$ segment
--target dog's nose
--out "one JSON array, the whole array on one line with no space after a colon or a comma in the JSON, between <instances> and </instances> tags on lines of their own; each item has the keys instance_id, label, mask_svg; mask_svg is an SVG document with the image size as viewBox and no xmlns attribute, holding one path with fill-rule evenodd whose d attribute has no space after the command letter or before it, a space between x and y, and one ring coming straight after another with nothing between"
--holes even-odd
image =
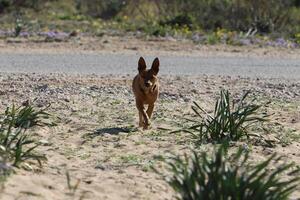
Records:
<instances>
[{"instance_id":1,"label":"dog's nose","mask_svg":"<svg viewBox=\"0 0 300 200\"><path fill-rule=\"evenodd\" d=\"M151 85L149 82L145 82L145 86L148 87L152 86Z\"/></svg>"}]
</instances>

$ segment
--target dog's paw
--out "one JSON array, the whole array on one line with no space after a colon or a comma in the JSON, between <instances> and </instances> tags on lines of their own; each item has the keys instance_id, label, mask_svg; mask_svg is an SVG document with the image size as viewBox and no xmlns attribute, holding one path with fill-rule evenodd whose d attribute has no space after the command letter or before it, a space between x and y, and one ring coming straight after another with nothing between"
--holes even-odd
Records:
<instances>
[{"instance_id":1,"label":"dog's paw","mask_svg":"<svg viewBox=\"0 0 300 200\"><path fill-rule=\"evenodd\" d=\"M148 120L148 123L145 123L143 127L145 131L146 130L149 129L151 125L151 124Z\"/></svg>"},{"instance_id":2,"label":"dog's paw","mask_svg":"<svg viewBox=\"0 0 300 200\"><path fill-rule=\"evenodd\" d=\"M139 127L144 127L145 125L145 123L143 122L139 122Z\"/></svg>"}]
</instances>

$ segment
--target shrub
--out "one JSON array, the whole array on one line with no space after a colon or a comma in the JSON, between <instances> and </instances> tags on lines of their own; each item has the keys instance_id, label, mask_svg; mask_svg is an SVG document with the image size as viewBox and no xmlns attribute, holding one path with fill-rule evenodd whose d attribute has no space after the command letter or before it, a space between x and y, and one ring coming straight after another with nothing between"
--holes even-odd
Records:
<instances>
[{"instance_id":1,"label":"shrub","mask_svg":"<svg viewBox=\"0 0 300 200\"><path fill-rule=\"evenodd\" d=\"M300 44L300 33L296 34L295 33L295 37L296 43Z\"/></svg>"},{"instance_id":2,"label":"shrub","mask_svg":"<svg viewBox=\"0 0 300 200\"><path fill-rule=\"evenodd\" d=\"M173 27L189 27L187 28L192 29L194 22L193 17L192 19L191 15L185 14L179 14L170 19L165 21L161 21L160 23L162 26L167 25Z\"/></svg>"},{"instance_id":3,"label":"shrub","mask_svg":"<svg viewBox=\"0 0 300 200\"><path fill-rule=\"evenodd\" d=\"M227 155L226 147L223 145L210 156L205 152L199 155L194 151L191 156L185 155L183 159L177 156L165 161L168 171L172 174L166 176L156 170L155 171L164 177L170 186L176 191L178 195L177 199L188 200L263 200L283 200L288 199L289 195L297 188L300 178L299 176L300 168L294 168L294 164L277 164L274 170L269 169L271 165L278 162L282 158L275 154L271 156L264 161L254 165L247 164L249 153L241 149L236 153L231 156ZM291 176L289 179L282 179L281 175L286 173Z\"/></svg>"},{"instance_id":4,"label":"shrub","mask_svg":"<svg viewBox=\"0 0 300 200\"><path fill-rule=\"evenodd\" d=\"M78 11L82 11L88 15L96 17L99 17L103 19L111 19L117 15L123 8L126 4L126 1L122 0L109 0L105 1L101 0L77 0L76 3L76 8L80 10Z\"/></svg>"},{"instance_id":5,"label":"shrub","mask_svg":"<svg viewBox=\"0 0 300 200\"><path fill-rule=\"evenodd\" d=\"M23 26L23 22L21 18L17 17L15 23L15 28L14 33L15 31L15 37L18 37L20 34L22 30L24 25Z\"/></svg>"},{"instance_id":6,"label":"shrub","mask_svg":"<svg viewBox=\"0 0 300 200\"><path fill-rule=\"evenodd\" d=\"M196 23L205 30L215 30L218 28L224 28L232 30L248 31L250 29L255 29L260 33L269 33L274 31L278 32L283 31L292 24L297 25L297 22L292 20L294 16L291 11L295 6L292 1L276 0L254 0L250 1L240 0L231 0L227 1L217 0L190 0L186 1L180 0L165 0L160 2L159 8L164 8L163 13L166 13L171 16L176 16L180 12L188 13L194 18Z\"/></svg>"},{"instance_id":7,"label":"shrub","mask_svg":"<svg viewBox=\"0 0 300 200\"><path fill-rule=\"evenodd\" d=\"M11 2L8 0L0 0L0 13L1 13L10 6Z\"/></svg>"},{"instance_id":8,"label":"shrub","mask_svg":"<svg viewBox=\"0 0 300 200\"><path fill-rule=\"evenodd\" d=\"M220 97L217 101L215 105L215 109L213 115L209 114L195 102L192 108L198 119L194 120L189 120L193 122L193 125L184 130L191 133L200 143L207 142L212 142L233 141L237 141L245 136L249 137L248 128L258 122L266 121L267 115L258 115L257 111L261 106L254 103L255 99L253 99L249 102L246 102L246 99L250 92L247 92L242 96L240 100L236 102L231 99L229 91L221 90ZM202 116L204 112L205 116Z\"/></svg>"}]
</instances>

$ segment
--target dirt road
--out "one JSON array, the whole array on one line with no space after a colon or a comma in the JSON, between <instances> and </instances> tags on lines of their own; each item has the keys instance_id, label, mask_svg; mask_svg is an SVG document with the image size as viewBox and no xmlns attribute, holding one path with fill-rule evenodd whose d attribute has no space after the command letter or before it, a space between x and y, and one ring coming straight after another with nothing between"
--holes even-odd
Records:
<instances>
[{"instance_id":1,"label":"dirt road","mask_svg":"<svg viewBox=\"0 0 300 200\"><path fill-rule=\"evenodd\" d=\"M136 73L137 61L140 55L136 54L97 53L60 53L56 54L38 53L0 53L0 72L7 72L52 73L85 74L110 75L108 74L119 75L132 74ZM164 56L159 56L161 61L161 74L168 75L201 75L205 74L210 75L229 75L234 77L239 76L255 78L257 77L268 78L300 79L300 58L290 58L286 59L280 58L248 57L231 57L211 56L207 57L176 55ZM153 56L145 56L148 63L152 62Z\"/></svg>"}]
</instances>

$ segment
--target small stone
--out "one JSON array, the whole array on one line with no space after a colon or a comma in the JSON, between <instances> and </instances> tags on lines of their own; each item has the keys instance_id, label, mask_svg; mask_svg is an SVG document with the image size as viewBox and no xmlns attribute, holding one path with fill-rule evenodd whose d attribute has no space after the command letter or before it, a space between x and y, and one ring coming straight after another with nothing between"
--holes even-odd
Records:
<instances>
[{"instance_id":1,"label":"small stone","mask_svg":"<svg viewBox=\"0 0 300 200\"><path fill-rule=\"evenodd\" d=\"M95 169L105 170L106 169L105 166L101 165L103 164L99 164L95 166Z\"/></svg>"},{"instance_id":2,"label":"small stone","mask_svg":"<svg viewBox=\"0 0 300 200\"><path fill-rule=\"evenodd\" d=\"M48 87L48 85L46 84L38 86L37 87L36 89L41 91L45 91Z\"/></svg>"},{"instance_id":3,"label":"small stone","mask_svg":"<svg viewBox=\"0 0 300 200\"><path fill-rule=\"evenodd\" d=\"M43 139L39 141L40 144L44 146L50 146L51 145L49 141L44 139Z\"/></svg>"}]
</instances>

